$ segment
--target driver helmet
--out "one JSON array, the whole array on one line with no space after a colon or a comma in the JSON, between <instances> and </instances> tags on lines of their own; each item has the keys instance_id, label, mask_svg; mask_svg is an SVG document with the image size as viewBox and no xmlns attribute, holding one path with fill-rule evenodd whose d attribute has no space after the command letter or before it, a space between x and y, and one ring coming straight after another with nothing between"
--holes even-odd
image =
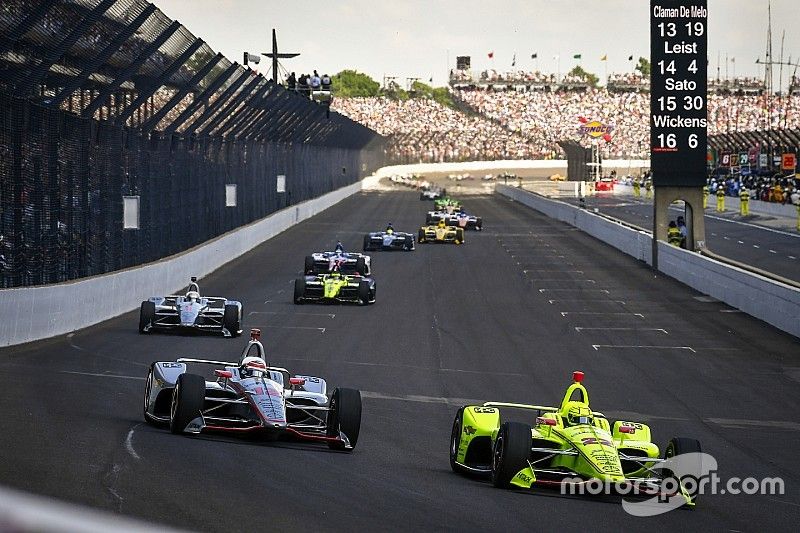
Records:
<instances>
[{"instance_id":1,"label":"driver helmet","mask_svg":"<svg viewBox=\"0 0 800 533\"><path fill-rule=\"evenodd\" d=\"M200 296L198 292L196 291L188 291L186 295L186 300L190 302L195 302L199 300Z\"/></svg>"},{"instance_id":2,"label":"driver helmet","mask_svg":"<svg viewBox=\"0 0 800 533\"><path fill-rule=\"evenodd\" d=\"M344 248L341 242L342 241L337 241L337 243L335 247L335 252L339 253L340 254L344 253Z\"/></svg>"},{"instance_id":3,"label":"driver helmet","mask_svg":"<svg viewBox=\"0 0 800 533\"><path fill-rule=\"evenodd\" d=\"M593 424L593 415L591 410L586 406L577 402L575 402L567 408L567 418L566 423L570 426L588 424Z\"/></svg>"},{"instance_id":4,"label":"driver helmet","mask_svg":"<svg viewBox=\"0 0 800 533\"><path fill-rule=\"evenodd\" d=\"M394 232L392 223L390 222L389 222L386 229L386 233L391 234Z\"/></svg>"},{"instance_id":5,"label":"driver helmet","mask_svg":"<svg viewBox=\"0 0 800 533\"><path fill-rule=\"evenodd\" d=\"M439 220L437 225L439 228L443 228L446 227L446 223L444 219L443 218Z\"/></svg>"},{"instance_id":6,"label":"driver helmet","mask_svg":"<svg viewBox=\"0 0 800 533\"><path fill-rule=\"evenodd\" d=\"M247 356L242 361L240 368L240 374L242 378L257 377L265 377L267 373L267 365L263 358L253 356Z\"/></svg>"}]
</instances>

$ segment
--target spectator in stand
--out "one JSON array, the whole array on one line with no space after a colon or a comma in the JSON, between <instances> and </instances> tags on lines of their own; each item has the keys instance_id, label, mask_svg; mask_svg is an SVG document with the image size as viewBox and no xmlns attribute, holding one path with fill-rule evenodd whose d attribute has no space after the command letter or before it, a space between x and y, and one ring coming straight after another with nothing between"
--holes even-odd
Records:
<instances>
[{"instance_id":1,"label":"spectator in stand","mask_svg":"<svg viewBox=\"0 0 800 533\"><path fill-rule=\"evenodd\" d=\"M310 91L319 91L321 86L321 79L318 74L316 70L314 70L312 75L309 80Z\"/></svg>"},{"instance_id":2,"label":"spectator in stand","mask_svg":"<svg viewBox=\"0 0 800 533\"><path fill-rule=\"evenodd\" d=\"M297 91L302 95L309 98L310 93L309 80L309 76L306 74L302 74L298 80L297 85Z\"/></svg>"},{"instance_id":3,"label":"spectator in stand","mask_svg":"<svg viewBox=\"0 0 800 533\"><path fill-rule=\"evenodd\" d=\"M331 78L327 75L329 74L324 74L321 79L321 87L323 91L330 91L331 89Z\"/></svg>"},{"instance_id":4,"label":"spectator in stand","mask_svg":"<svg viewBox=\"0 0 800 533\"><path fill-rule=\"evenodd\" d=\"M297 87L297 81L296 76L294 72L291 72L287 78L286 82L286 86L288 90L292 91L296 91Z\"/></svg>"}]
</instances>

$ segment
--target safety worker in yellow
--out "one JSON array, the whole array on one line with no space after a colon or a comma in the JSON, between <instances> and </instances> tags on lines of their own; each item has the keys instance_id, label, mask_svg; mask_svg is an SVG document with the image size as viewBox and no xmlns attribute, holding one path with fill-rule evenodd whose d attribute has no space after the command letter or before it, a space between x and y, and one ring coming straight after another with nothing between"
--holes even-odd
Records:
<instances>
[{"instance_id":1,"label":"safety worker in yellow","mask_svg":"<svg viewBox=\"0 0 800 533\"><path fill-rule=\"evenodd\" d=\"M645 182L646 198L648 199L652 198L652 182L649 178Z\"/></svg>"},{"instance_id":2,"label":"safety worker in yellow","mask_svg":"<svg viewBox=\"0 0 800 533\"><path fill-rule=\"evenodd\" d=\"M781 183L776 183L772 191L773 196L772 201L779 203L784 203L784 198L783 189L780 184Z\"/></svg>"},{"instance_id":3,"label":"safety worker in yellow","mask_svg":"<svg viewBox=\"0 0 800 533\"><path fill-rule=\"evenodd\" d=\"M638 179L634 179L633 182L633 189L634 195L636 198L640 198L641 193L640 189L641 185Z\"/></svg>"},{"instance_id":4,"label":"safety worker in yellow","mask_svg":"<svg viewBox=\"0 0 800 533\"><path fill-rule=\"evenodd\" d=\"M674 220L669 222L668 227L667 236L667 240L669 244L677 247L680 247L683 238L679 229L675 221Z\"/></svg>"},{"instance_id":5,"label":"safety worker in yellow","mask_svg":"<svg viewBox=\"0 0 800 533\"><path fill-rule=\"evenodd\" d=\"M703 188L703 193L702 191L703 197L703 208L706 209L708 201L707 201L709 194L709 188L706 184Z\"/></svg>"},{"instance_id":6,"label":"safety worker in yellow","mask_svg":"<svg viewBox=\"0 0 800 533\"><path fill-rule=\"evenodd\" d=\"M749 216L749 207L750 191L745 187L743 185L739 193L740 205L740 216Z\"/></svg>"},{"instance_id":7,"label":"safety worker in yellow","mask_svg":"<svg viewBox=\"0 0 800 533\"><path fill-rule=\"evenodd\" d=\"M716 210L718 212L725 212L725 189L724 184L720 184L717 189L716 194L717 201Z\"/></svg>"}]
</instances>

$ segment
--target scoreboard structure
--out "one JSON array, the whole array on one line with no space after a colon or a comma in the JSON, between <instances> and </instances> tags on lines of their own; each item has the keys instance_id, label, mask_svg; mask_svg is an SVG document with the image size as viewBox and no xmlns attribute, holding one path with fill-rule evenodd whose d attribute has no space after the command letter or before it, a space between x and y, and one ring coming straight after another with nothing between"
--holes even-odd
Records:
<instances>
[{"instance_id":1,"label":"scoreboard structure","mask_svg":"<svg viewBox=\"0 0 800 533\"><path fill-rule=\"evenodd\" d=\"M652 182L655 190L653 263L657 268L657 240L666 240L668 209L674 200L685 200L687 209L686 219L689 232L687 249L704 248L704 232L702 198L702 189L706 182L707 134L707 0L650 0L651 63L650 132Z\"/></svg>"}]
</instances>

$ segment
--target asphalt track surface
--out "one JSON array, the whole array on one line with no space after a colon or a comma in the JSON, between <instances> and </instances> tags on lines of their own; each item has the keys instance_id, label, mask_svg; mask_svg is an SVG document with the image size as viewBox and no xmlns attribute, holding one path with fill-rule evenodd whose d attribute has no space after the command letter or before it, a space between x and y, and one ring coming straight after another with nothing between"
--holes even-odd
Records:
<instances>
[{"instance_id":1,"label":"asphalt track surface","mask_svg":"<svg viewBox=\"0 0 800 533\"><path fill-rule=\"evenodd\" d=\"M782 218L751 212L750 216L742 217L736 212L729 210L723 213L717 213L713 210L715 198L709 197L709 208L705 210L706 243L709 250L716 254L800 283L800 234L796 230L796 219ZM602 213L638 226L652 230L653 224L653 208L652 201L641 200L628 195L616 195L605 193L600 193L595 196L587 199L587 208L592 209L597 208ZM670 210L672 220L683 214L683 210L676 207ZM576 199L568 199L569 203L578 204Z\"/></svg>"},{"instance_id":2,"label":"asphalt track surface","mask_svg":"<svg viewBox=\"0 0 800 533\"><path fill-rule=\"evenodd\" d=\"M235 359L245 339L138 333L136 312L71 335L0 351L0 375L3 379L0 484L188 529L215 531L303 530L326 531L493 530L602 531L795 530L800 517L800 464L796 456L800 425L800 340L705 297L572 228L501 197L479 196L466 199L468 209L485 217L484 233L468 233L466 245L418 245L416 252L373 253L378 301L372 307L292 305L289 293L306 253L331 247L338 237L349 247L360 245L363 233L391 221L398 230L415 230L428 207L414 192L362 193L291 229L199 281L205 293L243 300L247 327L261 327L272 364L326 378L330 386L359 387L364 397L362 432L352 455L312 445L260 442L212 436L183 437L143 424L141 412L144 378L150 361L186 356ZM680 510L649 518L633 518L622 509L619 498L562 496L554 490L508 491L450 472L447 455L452 418L462 402L490 400L557 404L574 369L584 370L593 407L611 417L650 423L659 446L673 436L695 437L719 461L719 478L780 476L785 482L785 495L706 495L695 510Z\"/></svg>"}]
</instances>

